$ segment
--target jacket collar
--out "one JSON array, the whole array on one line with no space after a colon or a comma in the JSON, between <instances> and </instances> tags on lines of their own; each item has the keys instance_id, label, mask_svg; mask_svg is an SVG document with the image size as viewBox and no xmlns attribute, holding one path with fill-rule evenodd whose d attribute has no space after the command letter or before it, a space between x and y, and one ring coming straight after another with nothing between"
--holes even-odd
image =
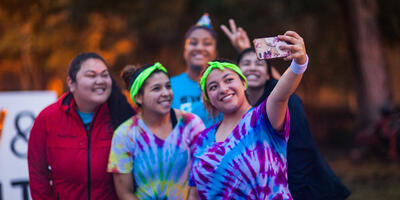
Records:
<instances>
[{"instance_id":1,"label":"jacket collar","mask_svg":"<svg viewBox=\"0 0 400 200\"><path fill-rule=\"evenodd\" d=\"M66 92L68 93L64 93L59 99L58 102L59 106L63 111L68 113L75 109L75 102L73 96L71 92Z\"/></svg>"}]
</instances>

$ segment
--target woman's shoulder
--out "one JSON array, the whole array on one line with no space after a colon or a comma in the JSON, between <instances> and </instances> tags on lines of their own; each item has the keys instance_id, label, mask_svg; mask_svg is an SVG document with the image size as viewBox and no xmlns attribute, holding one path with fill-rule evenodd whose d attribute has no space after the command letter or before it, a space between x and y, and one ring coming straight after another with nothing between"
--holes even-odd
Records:
<instances>
[{"instance_id":1,"label":"woman's shoulder","mask_svg":"<svg viewBox=\"0 0 400 200\"><path fill-rule=\"evenodd\" d=\"M121 134L123 135L133 131L135 128L139 126L139 119L137 115L134 115L119 125L115 131L115 134L121 135Z\"/></svg>"},{"instance_id":2,"label":"woman's shoulder","mask_svg":"<svg viewBox=\"0 0 400 200\"><path fill-rule=\"evenodd\" d=\"M219 124L220 123L217 123L205 129L199 133L194 141L195 147L195 151L199 150L197 149L202 149L206 148L206 147L211 145L214 141L212 134L216 128Z\"/></svg>"},{"instance_id":3,"label":"woman's shoulder","mask_svg":"<svg viewBox=\"0 0 400 200\"><path fill-rule=\"evenodd\" d=\"M69 112L72 110L68 109L70 105L68 103L70 102L65 103L66 99L65 101L67 95L65 94L64 94L55 102L51 104L46 107L38 114L37 118L57 118L57 115L61 114L65 112Z\"/></svg>"},{"instance_id":4,"label":"woman's shoulder","mask_svg":"<svg viewBox=\"0 0 400 200\"><path fill-rule=\"evenodd\" d=\"M177 119L183 118L182 119L183 123L187 124L190 123L203 123L200 117L193 113L192 113L177 109L174 109L174 110L176 114Z\"/></svg>"}]
</instances>

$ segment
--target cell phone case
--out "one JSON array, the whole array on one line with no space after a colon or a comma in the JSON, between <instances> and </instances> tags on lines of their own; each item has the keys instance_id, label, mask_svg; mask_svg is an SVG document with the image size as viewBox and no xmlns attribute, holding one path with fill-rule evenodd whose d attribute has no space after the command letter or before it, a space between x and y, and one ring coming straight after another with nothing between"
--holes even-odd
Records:
<instances>
[{"instance_id":1,"label":"cell phone case","mask_svg":"<svg viewBox=\"0 0 400 200\"><path fill-rule=\"evenodd\" d=\"M284 44L284 45L288 44L285 42L280 40L276 37L268 37L264 38L258 38L253 40L253 42L257 56L258 59L270 59L286 57L287 56L291 53L287 50L281 50L279 47Z\"/></svg>"}]
</instances>

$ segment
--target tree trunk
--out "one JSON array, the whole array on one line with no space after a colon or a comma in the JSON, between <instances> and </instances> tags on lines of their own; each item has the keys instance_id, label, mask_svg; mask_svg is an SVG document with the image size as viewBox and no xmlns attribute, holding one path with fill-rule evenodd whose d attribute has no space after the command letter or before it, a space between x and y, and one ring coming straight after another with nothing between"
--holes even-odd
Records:
<instances>
[{"instance_id":1,"label":"tree trunk","mask_svg":"<svg viewBox=\"0 0 400 200\"><path fill-rule=\"evenodd\" d=\"M386 71L386 67L383 54L380 38L379 28L377 23L376 16L377 5L375 0L348 0L347 5L348 21L349 43L352 54L351 58L355 67L355 80L356 84L358 108L357 125L357 131L362 131L375 125L380 120L382 109L391 107L390 92Z\"/></svg>"}]
</instances>

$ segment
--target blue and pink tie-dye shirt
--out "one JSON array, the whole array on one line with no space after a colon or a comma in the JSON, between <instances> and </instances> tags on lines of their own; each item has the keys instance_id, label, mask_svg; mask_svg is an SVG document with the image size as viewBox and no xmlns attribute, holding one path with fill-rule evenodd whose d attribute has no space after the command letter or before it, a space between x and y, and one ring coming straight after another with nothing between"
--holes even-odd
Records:
<instances>
[{"instance_id":1,"label":"blue and pink tie-dye shirt","mask_svg":"<svg viewBox=\"0 0 400 200\"><path fill-rule=\"evenodd\" d=\"M165 140L161 139L154 135L138 116L134 116L122 124L115 132L112 141L112 145L109 159L108 172L117 173L132 173L134 178L135 190L135 195L140 199L186 199L188 192L188 177L192 162L190 150L198 134L205 128L200 118L193 114L181 112L182 114L173 130Z\"/></svg>"},{"instance_id":2,"label":"blue and pink tie-dye shirt","mask_svg":"<svg viewBox=\"0 0 400 200\"><path fill-rule=\"evenodd\" d=\"M197 139L193 149L194 155L194 161L188 185L197 187L201 199L268 199L275 200L292 199L288 186L286 169L287 171L286 149L289 136L289 115L287 109L285 120L282 131L276 132L270 123L266 113L265 101L257 107L253 108L246 113L225 141L221 142L215 142L215 133L219 124L217 124L203 131Z\"/></svg>"}]
</instances>

